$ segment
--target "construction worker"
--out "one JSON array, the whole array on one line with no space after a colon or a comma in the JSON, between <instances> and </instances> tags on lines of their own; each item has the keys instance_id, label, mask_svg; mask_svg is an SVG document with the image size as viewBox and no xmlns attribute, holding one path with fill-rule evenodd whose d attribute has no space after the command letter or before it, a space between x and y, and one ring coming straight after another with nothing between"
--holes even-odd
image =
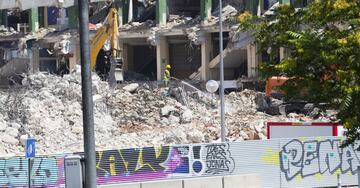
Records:
<instances>
[{"instance_id":1,"label":"construction worker","mask_svg":"<svg viewBox=\"0 0 360 188\"><path fill-rule=\"evenodd\" d=\"M163 79L164 81L165 87L168 87L170 78L171 78L170 74L170 70L171 68L170 64L167 64L165 68Z\"/></svg>"}]
</instances>

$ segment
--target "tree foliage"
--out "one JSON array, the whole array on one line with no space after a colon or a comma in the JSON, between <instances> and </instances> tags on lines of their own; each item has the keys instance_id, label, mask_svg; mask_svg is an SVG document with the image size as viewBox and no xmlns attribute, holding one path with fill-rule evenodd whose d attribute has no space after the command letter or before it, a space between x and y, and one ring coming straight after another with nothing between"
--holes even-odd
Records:
<instances>
[{"instance_id":1,"label":"tree foliage","mask_svg":"<svg viewBox=\"0 0 360 188\"><path fill-rule=\"evenodd\" d=\"M286 100L305 100L311 102L328 104L327 108L338 109L337 118L347 129L347 140L344 145L352 144L360 138L360 30L360 0L314 0L307 8L297 9L288 5L281 5L276 9L271 17L256 17L246 12L237 17L240 23L239 30L243 31L247 30L251 30L255 39L256 43L260 45L261 52L267 52L269 57L261 63L260 70L264 78L281 75L291 78L282 88L286 94ZM287 49L289 56L280 61L278 52L281 47Z\"/></svg>"}]
</instances>

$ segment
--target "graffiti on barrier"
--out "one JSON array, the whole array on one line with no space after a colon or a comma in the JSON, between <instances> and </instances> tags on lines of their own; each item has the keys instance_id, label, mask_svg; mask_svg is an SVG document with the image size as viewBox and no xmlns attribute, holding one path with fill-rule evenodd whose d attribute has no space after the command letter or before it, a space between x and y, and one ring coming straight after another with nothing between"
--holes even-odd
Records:
<instances>
[{"instance_id":1,"label":"graffiti on barrier","mask_svg":"<svg viewBox=\"0 0 360 188\"><path fill-rule=\"evenodd\" d=\"M64 184L63 158L47 157L42 158L34 158L31 166L31 170L32 178L31 180L34 187L60 187L60 185ZM24 158L20 157L13 157L15 158L4 159L0 159L0 187L22 187L27 186L28 182L28 160Z\"/></svg>"},{"instance_id":2,"label":"graffiti on barrier","mask_svg":"<svg viewBox=\"0 0 360 188\"><path fill-rule=\"evenodd\" d=\"M108 150L110 151L97 152L97 169L98 183L106 183L124 181L133 181L144 180L159 179L167 177L170 174L189 174L189 146L169 147L171 146L162 146L160 147L147 147L136 149Z\"/></svg>"},{"instance_id":3,"label":"graffiti on barrier","mask_svg":"<svg viewBox=\"0 0 360 188\"><path fill-rule=\"evenodd\" d=\"M205 146L206 150L206 159L205 157L206 165L206 171L205 173L214 175L219 174L228 173L232 173L235 167L235 162L233 158L231 156L230 147L229 143L221 143L217 144L213 144L207 145Z\"/></svg>"},{"instance_id":4,"label":"graffiti on barrier","mask_svg":"<svg viewBox=\"0 0 360 188\"><path fill-rule=\"evenodd\" d=\"M342 174L344 185L351 185L357 182L356 172L359 161L360 153L352 147L341 148L341 139L336 137L311 139L281 139L277 140L203 144L172 146L148 147L116 150L96 151L97 183L103 185L130 182L139 182L151 180L207 176L252 173L258 173L268 187L322 187L331 186L336 174ZM64 156L47 156L35 158L31 166L32 181L33 187L44 187L53 188L64 187ZM23 188L27 186L28 166L28 160L22 157L0 159L0 187ZM274 178L274 174L281 174L280 178ZM298 181L303 178L315 181ZM248 148L253 149L248 152Z\"/></svg>"},{"instance_id":5,"label":"graffiti on barrier","mask_svg":"<svg viewBox=\"0 0 360 188\"><path fill-rule=\"evenodd\" d=\"M279 156L281 172L285 174L287 181L291 181L295 177L299 175L304 178L305 177L312 176L319 173L321 174L328 173L333 174L337 172L344 174L350 172L355 175L357 166L359 164L359 160L358 156L354 147L350 146L345 148L340 147L341 143L341 139L329 140L317 141L317 140L301 142L300 140L294 139L284 145L281 150Z\"/></svg>"},{"instance_id":6,"label":"graffiti on barrier","mask_svg":"<svg viewBox=\"0 0 360 188\"><path fill-rule=\"evenodd\" d=\"M193 146L192 149L193 158L192 159L192 169L194 173L194 175L202 175L203 169L204 169L203 166L204 166L202 160L201 156L202 146L198 145L200 146Z\"/></svg>"},{"instance_id":7,"label":"graffiti on barrier","mask_svg":"<svg viewBox=\"0 0 360 188\"><path fill-rule=\"evenodd\" d=\"M220 143L221 144L199 145L172 146L150 147L131 149L111 150L107 151L97 152L97 169L98 183L103 184L115 182L128 182L161 179L165 179L171 177L182 176L180 177L192 176L211 175L228 174L233 172L235 167L235 162L231 155L229 143L224 144Z\"/></svg>"}]
</instances>

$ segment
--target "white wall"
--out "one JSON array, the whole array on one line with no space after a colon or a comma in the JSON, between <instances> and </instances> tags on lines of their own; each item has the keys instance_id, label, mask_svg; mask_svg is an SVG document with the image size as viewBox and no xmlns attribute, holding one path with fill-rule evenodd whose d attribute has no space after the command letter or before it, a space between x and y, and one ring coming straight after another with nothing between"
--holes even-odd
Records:
<instances>
[{"instance_id":1,"label":"white wall","mask_svg":"<svg viewBox=\"0 0 360 188\"><path fill-rule=\"evenodd\" d=\"M243 175L221 176L208 177L198 178L191 178L187 179L155 181L151 182L139 183L127 184L109 185L99 186L99 188L157 188L260 188L261 186L260 179L259 175L250 174L248 175Z\"/></svg>"}]
</instances>

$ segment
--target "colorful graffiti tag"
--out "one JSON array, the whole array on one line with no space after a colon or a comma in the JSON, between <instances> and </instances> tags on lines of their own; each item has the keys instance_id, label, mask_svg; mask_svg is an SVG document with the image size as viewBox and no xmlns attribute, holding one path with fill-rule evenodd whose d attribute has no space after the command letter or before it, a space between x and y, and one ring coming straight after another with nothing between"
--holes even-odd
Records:
<instances>
[{"instance_id":1,"label":"colorful graffiti tag","mask_svg":"<svg viewBox=\"0 0 360 188\"><path fill-rule=\"evenodd\" d=\"M150 147L114 150L100 151L96 152L97 184L104 184L122 182L131 182L162 179L166 179L174 177L180 177L223 174L230 173L234 170L235 164L234 160L231 156L230 148L230 144L211 144L207 145L195 145ZM64 168L63 164L65 156L61 158L50 157L36 158L31 168L32 174L32 183L34 187L59 187L64 184ZM26 187L27 183L27 160L19 157L8 159L0 159L0 186Z\"/></svg>"},{"instance_id":2,"label":"colorful graffiti tag","mask_svg":"<svg viewBox=\"0 0 360 188\"><path fill-rule=\"evenodd\" d=\"M184 147L175 147L164 146L160 147L148 147L137 149L133 149L111 150L97 153L97 174L98 178L97 182L100 184L114 182L148 180L164 178L171 174L184 173L189 173L189 169L188 146Z\"/></svg>"},{"instance_id":3,"label":"colorful graffiti tag","mask_svg":"<svg viewBox=\"0 0 360 188\"><path fill-rule=\"evenodd\" d=\"M49 157L44 157L40 158L35 158L32 163L31 168L31 172L32 176L31 181L33 187L61 187L64 183L63 158ZM4 159L0 159L0 187L27 187L28 183L28 160L24 158L20 157L13 157L15 158Z\"/></svg>"},{"instance_id":4,"label":"colorful graffiti tag","mask_svg":"<svg viewBox=\"0 0 360 188\"><path fill-rule=\"evenodd\" d=\"M235 164L234 160L231 156L230 148L230 144L209 144L211 145L185 146L172 146L148 147L137 149L127 149L106 151L97 153L97 167L98 183L103 184L115 182L127 182L142 181L182 176L183 177L194 175L210 175L231 173L235 169Z\"/></svg>"},{"instance_id":5,"label":"colorful graffiti tag","mask_svg":"<svg viewBox=\"0 0 360 188\"><path fill-rule=\"evenodd\" d=\"M281 172L285 174L287 181L290 181L294 178L299 175L303 178L309 176L313 176L317 174L323 174L327 172L333 174L337 172L343 174L350 172L355 175L357 166L359 163L359 157L353 147L349 147L343 148L340 147L341 143L340 139L327 140L319 141L315 140L303 142L297 139L294 139L287 143L283 146L279 156Z\"/></svg>"}]
</instances>

